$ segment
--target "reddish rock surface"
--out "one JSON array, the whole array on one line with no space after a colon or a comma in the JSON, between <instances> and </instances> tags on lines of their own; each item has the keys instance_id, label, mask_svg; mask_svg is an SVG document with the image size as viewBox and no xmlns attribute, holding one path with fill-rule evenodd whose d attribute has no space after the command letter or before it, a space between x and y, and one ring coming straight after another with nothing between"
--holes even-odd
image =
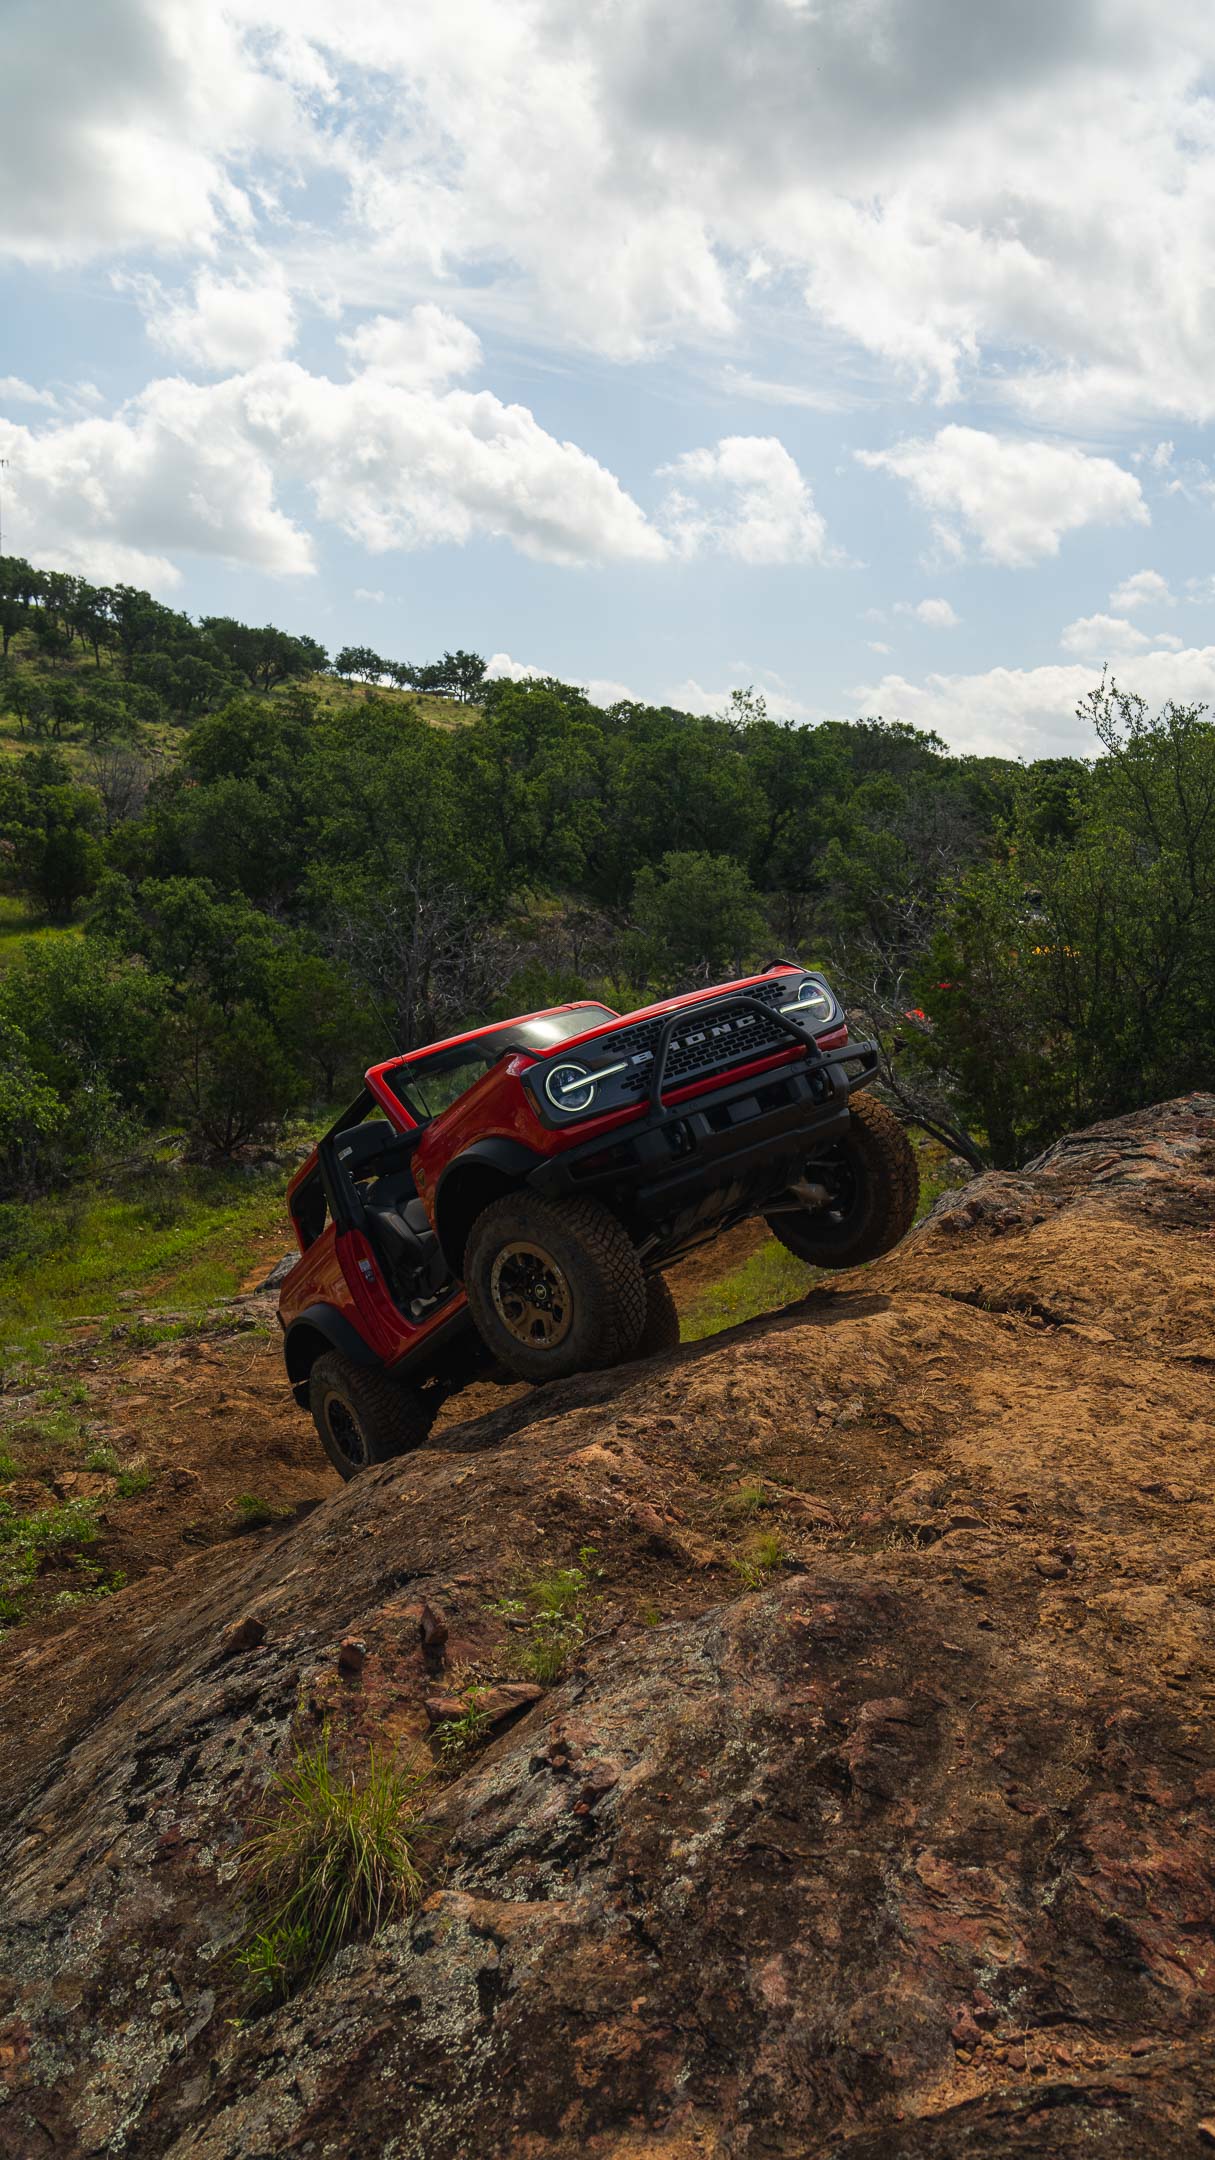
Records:
<instances>
[{"instance_id":1,"label":"reddish rock surface","mask_svg":"<svg viewBox=\"0 0 1215 2160\"><path fill-rule=\"evenodd\" d=\"M675 1357L525 1397L344 1488L271 1541L217 1547L121 1593L67 1631L13 1645L0 1686L8 1822L0 1992L0 2152L14 2160L121 2153L129 2160L559 2160L952 2160L1201 2154L1215 2118L1215 1695L1212 1376L1215 1370L1215 1097L1199 1096L1074 1137L1019 1176L976 1180L882 1264ZM435 1763L424 1904L274 2010L251 2015L230 1955L248 1920L236 1857L276 1769L327 1722L340 1760L430 1747L426 1699L512 1680L512 1597L537 1569L574 1566L584 1554L586 1640L569 1675L466 1758ZM773 1532L784 1558L755 1588L756 1532ZM340 1644L366 1647L356 1685L337 1670Z\"/></svg>"}]
</instances>

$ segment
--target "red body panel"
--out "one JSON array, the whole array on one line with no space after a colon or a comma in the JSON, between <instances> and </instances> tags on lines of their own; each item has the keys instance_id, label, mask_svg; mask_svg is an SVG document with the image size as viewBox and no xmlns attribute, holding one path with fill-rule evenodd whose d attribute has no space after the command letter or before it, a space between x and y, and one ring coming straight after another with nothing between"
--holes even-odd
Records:
<instances>
[{"instance_id":1,"label":"red body panel","mask_svg":"<svg viewBox=\"0 0 1215 2160\"><path fill-rule=\"evenodd\" d=\"M644 1101L558 1129L542 1123L519 1076L537 1060L522 1051L500 1060L427 1126L410 1163L419 1194L434 1227L435 1195L443 1170L476 1141L493 1137L517 1142L543 1160L634 1123L648 1113ZM416 1325L395 1304L384 1282L377 1257L365 1236L356 1230L337 1235L330 1221L282 1285L279 1310L284 1328L302 1316L312 1304L328 1304L352 1324L374 1354L391 1365L421 1346L430 1333L446 1327L466 1304L461 1289ZM660 1002L633 1014L615 1016L562 1043L563 1051L581 1048L627 1024L659 1017L768 982L783 972L800 977L806 970L790 965ZM398 1056L371 1067L366 1074L367 1087L399 1131L416 1130L416 1122L392 1088L393 1075L409 1064L410 1056ZM803 1056L802 1049L792 1046L730 1069L731 1081L776 1069ZM721 1073L664 1092L664 1105L671 1107L721 1086ZM418 1057L501 1031L513 1022L499 1022L429 1045L411 1055ZM824 1050L847 1042L847 1025L838 1023L816 1039ZM289 1196L316 1171L315 1150L290 1182ZM549 1009L555 1013L578 1012L577 1004Z\"/></svg>"}]
</instances>

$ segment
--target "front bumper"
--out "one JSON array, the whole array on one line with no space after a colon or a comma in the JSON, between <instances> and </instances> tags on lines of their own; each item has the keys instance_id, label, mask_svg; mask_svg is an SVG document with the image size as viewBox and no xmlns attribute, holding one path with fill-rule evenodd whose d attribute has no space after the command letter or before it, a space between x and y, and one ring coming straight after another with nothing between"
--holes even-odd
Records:
<instances>
[{"instance_id":1,"label":"front bumper","mask_svg":"<svg viewBox=\"0 0 1215 2160\"><path fill-rule=\"evenodd\" d=\"M781 1168L846 1130L851 1092L872 1080L877 1068L877 1044L863 1041L822 1053L811 1043L802 1061L723 1085L680 1106L653 1108L622 1133L570 1148L539 1165L528 1177L529 1186L547 1199L559 1199L587 1193L608 1193L643 1220L656 1222L690 1208L715 1188L754 1181L780 1190Z\"/></svg>"}]
</instances>

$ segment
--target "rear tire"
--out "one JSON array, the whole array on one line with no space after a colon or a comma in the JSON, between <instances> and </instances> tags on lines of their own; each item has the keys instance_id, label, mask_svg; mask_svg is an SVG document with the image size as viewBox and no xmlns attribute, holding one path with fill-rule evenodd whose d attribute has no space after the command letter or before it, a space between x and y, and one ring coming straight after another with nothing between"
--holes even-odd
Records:
<instances>
[{"instance_id":1,"label":"rear tire","mask_svg":"<svg viewBox=\"0 0 1215 2160\"><path fill-rule=\"evenodd\" d=\"M647 1315L646 1285L632 1240L617 1219L593 1198L553 1205L524 1190L505 1195L486 1208L472 1226L465 1253L464 1285L472 1317L489 1352L519 1377L536 1384L627 1361L637 1350Z\"/></svg>"},{"instance_id":2,"label":"rear tire","mask_svg":"<svg viewBox=\"0 0 1215 2160\"><path fill-rule=\"evenodd\" d=\"M656 1274L646 1279L646 1316L641 1337L632 1356L636 1358L645 1358L672 1352L680 1347L680 1321L674 1298L664 1278Z\"/></svg>"},{"instance_id":3,"label":"rear tire","mask_svg":"<svg viewBox=\"0 0 1215 2160\"><path fill-rule=\"evenodd\" d=\"M919 1175L915 1156L902 1125L886 1106L865 1092L852 1098L848 1131L839 1142L809 1165L809 1174L835 1186L837 1205L765 1217L774 1235L795 1256L823 1269L844 1269L878 1258L899 1243L913 1224L919 1200Z\"/></svg>"},{"instance_id":4,"label":"rear tire","mask_svg":"<svg viewBox=\"0 0 1215 2160\"><path fill-rule=\"evenodd\" d=\"M422 1445L429 1434L433 1414L417 1389L393 1379L380 1369L354 1366L337 1353L329 1352L316 1359L309 1378L309 1405L327 1458L345 1481L364 1469Z\"/></svg>"}]
</instances>

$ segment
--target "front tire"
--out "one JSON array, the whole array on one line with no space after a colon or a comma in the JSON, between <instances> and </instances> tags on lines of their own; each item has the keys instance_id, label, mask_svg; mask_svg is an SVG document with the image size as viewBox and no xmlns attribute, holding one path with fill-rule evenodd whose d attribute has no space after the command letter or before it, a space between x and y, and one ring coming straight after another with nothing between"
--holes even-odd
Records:
<instances>
[{"instance_id":1,"label":"front tire","mask_svg":"<svg viewBox=\"0 0 1215 2160\"><path fill-rule=\"evenodd\" d=\"M465 1253L464 1286L473 1320L489 1352L523 1380L538 1383L624 1362L635 1353L647 1318L646 1284L633 1243L619 1221L593 1198L553 1205L524 1190L507 1194L487 1207L473 1225Z\"/></svg>"},{"instance_id":2,"label":"front tire","mask_svg":"<svg viewBox=\"0 0 1215 2160\"><path fill-rule=\"evenodd\" d=\"M348 1480L361 1470L390 1459L426 1442L433 1416L418 1390L392 1379L380 1369L354 1366L336 1352L319 1356L312 1368L309 1381L309 1405L325 1453L343 1480Z\"/></svg>"},{"instance_id":3,"label":"front tire","mask_svg":"<svg viewBox=\"0 0 1215 2160\"><path fill-rule=\"evenodd\" d=\"M823 1269L844 1269L876 1259L898 1244L913 1224L919 1201L919 1175L915 1156L901 1123L885 1105L864 1092L851 1099L849 1128L841 1140L809 1166L809 1173L832 1188L833 1200L822 1208L773 1214L765 1218L774 1235L795 1256Z\"/></svg>"}]
</instances>

